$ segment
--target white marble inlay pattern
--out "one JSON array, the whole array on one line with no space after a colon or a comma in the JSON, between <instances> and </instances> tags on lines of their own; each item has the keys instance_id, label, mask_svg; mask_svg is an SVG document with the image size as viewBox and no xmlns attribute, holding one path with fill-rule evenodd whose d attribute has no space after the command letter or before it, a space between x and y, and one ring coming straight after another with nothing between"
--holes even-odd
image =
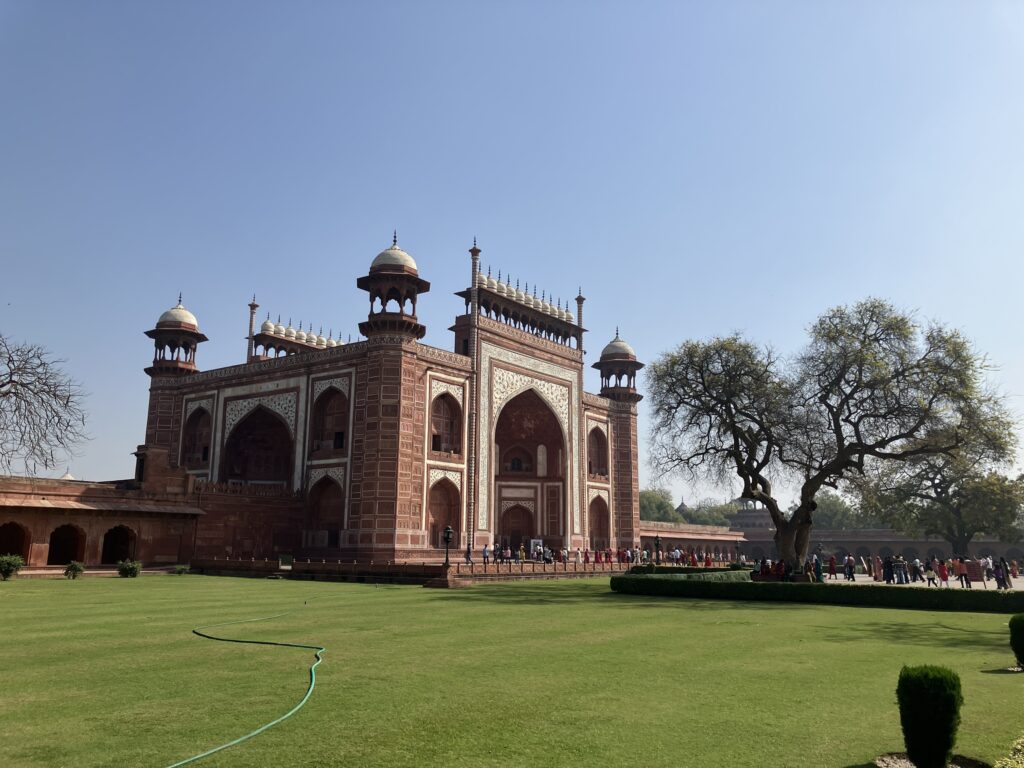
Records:
<instances>
[{"instance_id":1,"label":"white marble inlay pattern","mask_svg":"<svg viewBox=\"0 0 1024 768\"><path fill-rule=\"evenodd\" d=\"M500 512L502 513L508 509L516 506L520 506L526 508L532 513L536 513L536 506L534 501L530 500L502 500L500 507Z\"/></svg>"},{"instance_id":2,"label":"white marble inlay pattern","mask_svg":"<svg viewBox=\"0 0 1024 768\"><path fill-rule=\"evenodd\" d=\"M207 398L203 399L189 401L186 406L185 413L185 422L197 408L202 408L212 415L212 409L213 402L212 398Z\"/></svg>"},{"instance_id":3,"label":"white marble inlay pattern","mask_svg":"<svg viewBox=\"0 0 1024 768\"><path fill-rule=\"evenodd\" d=\"M443 380L431 379L431 403L439 394L447 393L451 395L458 403L460 407L463 407L463 401L464 391L462 386Z\"/></svg>"},{"instance_id":4,"label":"white marble inlay pattern","mask_svg":"<svg viewBox=\"0 0 1024 768\"><path fill-rule=\"evenodd\" d=\"M348 376L315 381L313 389L313 401L315 402L326 389L333 387L342 392L346 397L350 397L350 381Z\"/></svg>"},{"instance_id":5,"label":"white marble inlay pattern","mask_svg":"<svg viewBox=\"0 0 1024 768\"><path fill-rule=\"evenodd\" d=\"M435 483L443 479L448 479L458 488L461 494L462 488L462 474L459 472L435 468L430 468L428 475L428 487L432 488Z\"/></svg>"},{"instance_id":6,"label":"white marble inlay pattern","mask_svg":"<svg viewBox=\"0 0 1024 768\"><path fill-rule=\"evenodd\" d=\"M588 505L594 501L594 499L599 497L603 498L607 505L609 502L608 493L605 489L591 488L588 494Z\"/></svg>"},{"instance_id":7,"label":"white marble inlay pattern","mask_svg":"<svg viewBox=\"0 0 1024 768\"><path fill-rule=\"evenodd\" d=\"M255 408L262 406L278 414L285 420L291 436L295 438L296 416L296 392L286 392L231 401L227 405L225 411L225 436L229 436L237 424Z\"/></svg>"},{"instance_id":8,"label":"white marble inlay pattern","mask_svg":"<svg viewBox=\"0 0 1024 768\"><path fill-rule=\"evenodd\" d=\"M604 434L605 438L608 439L608 434L607 427L606 423L592 420L588 418L587 423L587 434L589 435L590 431L595 427Z\"/></svg>"},{"instance_id":9,"label":"white marble inlay pattern","mask_svg":"<svg viewBox=\"0 0 1024 768\"><path fill-rule=\"evenodd\" d=\"M576 388L570 389L570 384L577 381L578 374L571 369L498 347L484 342L481 346L479 387L480 393L478 443L477 450L480 482L477 530L487 530L490 511L491 461L491 451L493 444L493 426L502 404L519 392L504 390L505 400L501 400L490 392L490 372L493 362L497 361L536 371L540 373L566 382L564 386L538 380L518 373L523 390L533 386L532 382L547 384L555 391L560 390L565 402L564 408L546 399L544 391L538 390L562 423L570 453L570 466L566 474L567 498L573 506L573 526L576 533L580 532L581 516L575 493L575 474L580 464L578 440L573 439L571 427L572 420L569 405L569 396L572 391L572 412L579 412L579 395ZM509 386L514 379L505 377L503 387ZM501 369L496 369L496 376L501 373Z\"/></svg>"},{"instance_id":10,"label":"white marble inlay pattern","mask_svg":"<svg viewBox=\"0 0 1024 768\"><path fill-rule=\"evenodd\" d=\"M308 488L312 488L315 484L325 477L329 477L335 480L343 490L345 486L345 467L321 467L310 470L309 477Z\"/></svg>"}]
</instances>

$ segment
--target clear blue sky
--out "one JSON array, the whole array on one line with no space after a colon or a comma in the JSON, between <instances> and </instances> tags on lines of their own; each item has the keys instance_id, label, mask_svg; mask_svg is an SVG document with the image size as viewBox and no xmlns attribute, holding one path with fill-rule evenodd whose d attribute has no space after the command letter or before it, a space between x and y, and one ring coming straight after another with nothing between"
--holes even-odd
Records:
<instances>
[{"instance_id":1,"label":"clear blue sky","mask_svg":"<svg viewBox=\"0 0 1024 768\"><path fill-rule=\"evenodd\" d=\"M198 350L204 370L241 361L251 294L266 311L354 336L368 304L354 282L396 229L433 289L419 304L429 343L450 348L449 324L463 306L451 293L468 284L468 248L476 235L486 264L565 299L583 285L590 364L618 326L646 362L683 340L740 330L787 353L800 347L806 326L825 308L873 294L963 329L1000 369L992 377L1020 412L1024 364L1019 317L1024 226L1024 4L980 2L318 2L48 2L0 0L0 332L47 346L87 388L92 440L70 464L74 475L94 480L131 476L133 447L143 440L151 343L142 334L181 292L211 341ZM673 492L703 495L676 481Z\"/></svg>"}]
</instances>

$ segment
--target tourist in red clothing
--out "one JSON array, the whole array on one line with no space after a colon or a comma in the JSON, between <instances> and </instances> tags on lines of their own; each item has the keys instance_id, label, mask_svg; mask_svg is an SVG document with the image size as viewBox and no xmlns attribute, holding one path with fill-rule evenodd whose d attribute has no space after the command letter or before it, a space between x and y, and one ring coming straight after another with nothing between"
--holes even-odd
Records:
<instances>
[{"instance_id":1,"label":"tourist in red clothing","mask_svg":"<svg viewBox=\"0 0 1024 768\"><path fill-rule=\"evenodd\" d=\"M837 579L836 557L832 554L829 559L828 567L829 579Z\"/></svg>"}]
</instances>

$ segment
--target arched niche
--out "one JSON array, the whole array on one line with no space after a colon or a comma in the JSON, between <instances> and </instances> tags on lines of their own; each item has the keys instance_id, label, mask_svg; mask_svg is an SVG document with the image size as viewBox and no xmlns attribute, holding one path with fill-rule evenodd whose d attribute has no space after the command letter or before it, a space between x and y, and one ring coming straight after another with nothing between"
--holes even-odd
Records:
<instances>
[{"instance_id":1,"label":"arched niche","mask_svg":"<svg viewBox=\"0 0 1024 768\"><path fill-rule=\"evenodd\" d=\"M123 560L134 560L136 556L136 543L137 539L135 531L124 525L118 525L110 529L104 534L101 553L101 564L114 564Z\"/></svg>"},{"instance_id":2,"label":"arched niche","mask_svg":"<svg viewBox=\"0 0 1024 768\"><path fill-rule=\"evenodd\" d=\"M71 524L65 524L54 529L51 533L49 538L48 565L66 565L72 561L85 562L86 535L83 529Z\"/></svg>"},{"instance_id":3,"label":"arched niche","mask_svg":"<svg viewBox=\"0 0 1024 768\"><path fill-rule=\"evenodd\" d=\"M428 503L427 533L430 546L442 548L445 546L443 536L446 527L451 526L453 533L452 542L458 544L461 527L461 500L459 491L452 482L446 479L442 479L432 485L430 489Z\"/></svg>"},{"instance_id":4,"label":"arched niche","mask_svg":"<svg viewBox=\"0 0 1024 768\"><path fill-rule=\"evenodd\" d=\"M225 445L221 474L222 479L229 483L279 485L291 487L291 473L294 453L290 434L288 428L282 419L264 407L259 406L242 419L232 431Z\"/></svg>"},{"instance_id":5,"label":"arched niche","mask_svg":"<svg viewBox=\"0 0 1024 768\"><path fill-rule=\"evenodd\" d=\"M587 439L587 456L588 474L596 476L607 477L609 464L608 442L603 430L596 426L589 431Z\"/></svg>"},{"instance_id":6,"label":"arched niche","mask_svg":"<svg viewBox=\"0 0 1024 768\"><path fill-rule=\"evenodd\" d=\"M604 498L597 495L591 502L588 509L588 529L590 536L590 545L593 550L605 550L611 547L610 535L610 515L608 506Z\"/></svg>"},{"instance_id":7,"label":"arched niche","mask_svg":"<svg viewBox=\"0 0 1024 768\"><path fill-rule=\"evenodd\" d=\"M210 452L212 429L212 419L210 413L204 408L197 408L188 418L185 424L183 438L182 458L185 468L192 470L209 468Z\"/></svg>"},{"instance_id":8,"label":"arched niche","mask_svg":"<svg viewBox=\"0 0 1024 768\"><path fill-rule=\"evenodd\" d=\"M28 528L16 522L7 522L0 526L0 555L20 555L27 564L31 545L31 536Z\"/></svg>"},{"instance_id":9,"label":"arched niche","mask_svg":"<svg viewBox=\"0 0 1024 768\"><path fill-rule=\"evenodd\" d=\"M461 453L462 439L462 419L461 408L453 396L446 392L434 398L431 407L430 434L431 450L436 452Z\"/></svg>"},{"instance_id":10,"label":"arched niche","mask_svg":"<svg viewBox=\"0 0 1024 768\"><path fill-rule=\"evenodd\" d=\"M329 458L346 455L350 439L348 434L350 406L348 397L338 389L330 387L319 396L314 404L310 433L310 459Z\"/></svg>"},{"instance_id":11,"label":"arched niche","mask_svg":"<svg viewBox=\"0 0 1024 768\"><path fill-rule=\"evenodd\" d=\"M341 534L345 524L345 493L341 486L330 477L324 477L310 489L307 499L307 527L303 534L303 543L305 547L322 548L338 548L341 542Z\"/></svg>"}]
</instances>

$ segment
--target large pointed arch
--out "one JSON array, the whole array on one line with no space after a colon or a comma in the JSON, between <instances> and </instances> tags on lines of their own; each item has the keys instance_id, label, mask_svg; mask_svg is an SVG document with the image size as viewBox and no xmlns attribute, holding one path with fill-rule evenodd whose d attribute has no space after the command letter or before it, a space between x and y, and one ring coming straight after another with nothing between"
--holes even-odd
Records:
<instances>
[{"instance_id":1,"label":"large pointed arch","mask_svg":"<svg viewBox=\"0 0 1024 768\"><path fill-rule=\"evenodd\" d=\"M117 525L108 530L104 535L101 550L101 564L113 564L125 560L135 560L137 536L133 529L125 525Z\"/></svg>"},{"instance_id":2,"label":"large pointed arch","mask_svg":"<svg viewBox=\"0 0 1024 768\"><path fill-rule=\"evenodd\" d=\"M611 548L610 511L604 498L600 495L593 497L588 509L588 530L590 538L590 546L594 551L605 550Z\"/></svg>"},{"instance_id":3,"label":"large pointed arch","mask_svg":"<svg viewBox=\"0 0 1024 768\"><path fill-rule=\"evenodd\" d=\"M226 440L221 463L221 480L231 483L277 485L291 488L294 453L290 430L286 422L276 412L259 405L240 420L228 436Z\"/></svg>"},{"instance_id":4,"label":"large pointed arch","mask_svg":"<svg viewBox=\"0 0 1024 768\"><path fill-rule=\"evenodd\" d=\"M210 412L204 407L196 407L186 420L183 432L182 443L182 463L185 468L190 470L209 469L212 431L212 418Z\"/></svg>"},{"instance_id":5,"label":"large pointed arch","mask_svg":"<svg viewBox=\"0 0 1024 768\"><path fill-rule=\"evenodd\" d=\"M66 565L72 561L85 562L86 532L78 526L71 524L64 524L54 529L49 537L48 565Z\"/></svg>"}]
</instances>

